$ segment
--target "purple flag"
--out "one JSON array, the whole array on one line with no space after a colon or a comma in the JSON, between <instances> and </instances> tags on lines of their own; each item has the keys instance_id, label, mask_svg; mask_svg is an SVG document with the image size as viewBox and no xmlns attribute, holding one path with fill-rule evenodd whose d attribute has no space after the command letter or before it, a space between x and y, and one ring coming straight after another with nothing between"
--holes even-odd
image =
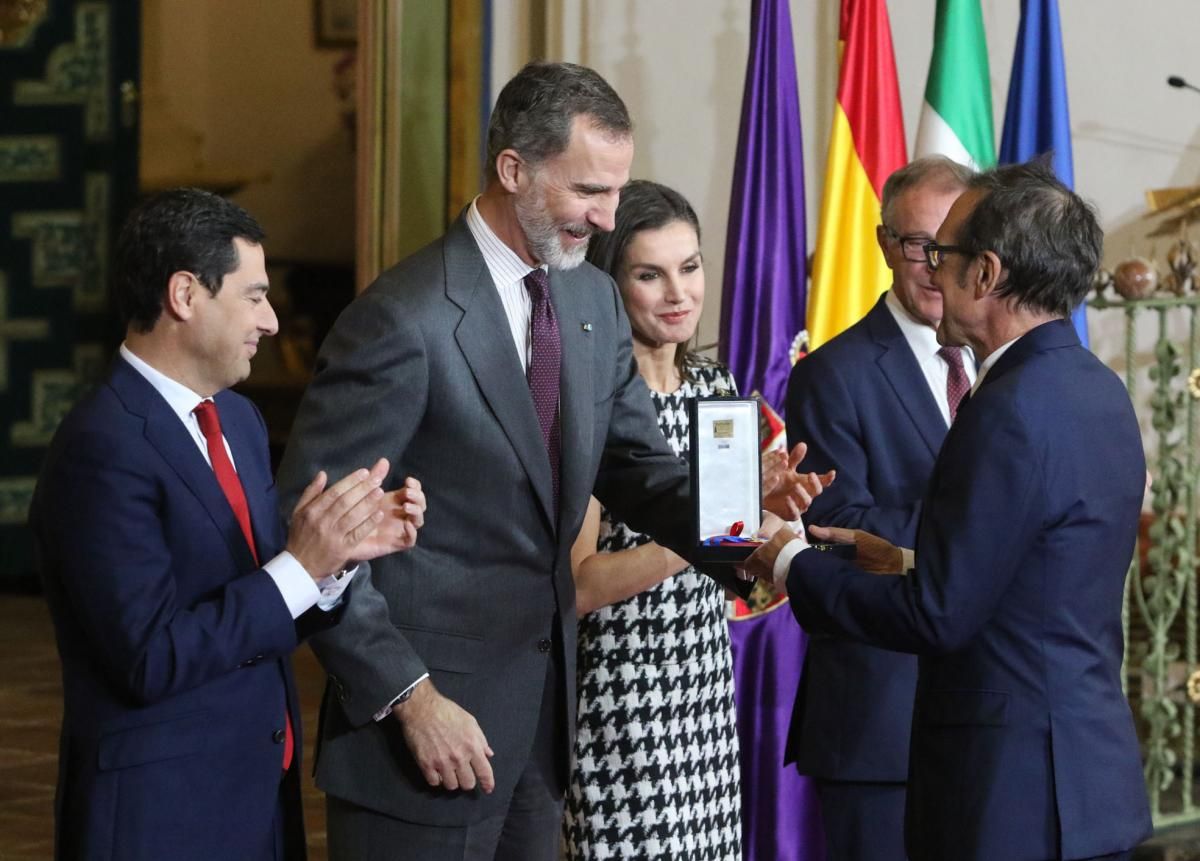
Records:
<instances>
[{"instance_id":1,"label":"purple flag","mask_svg":"<svg viewBox=\"0 0 1200 861\"><path fill-rule=\"evenodd\" d=\"M727 232L720 330L720 357L730 368L741 392L759 391L777 412L781 412L791 363L788 350L806 322L806 228L801 125L790 14L787 0L753 0L751 38Z\"/></svg>"},{"instance_id":2,"label":"purple flag","mask_svg":"<svg viewBox=\"0 0 1200 861\"><path fill-rule=\"evenodd\" d=\"M779 861L823 861L827 858L818 798L811 778L799 774L794 765L783 766L784 749L808 639L784 601L757 615L729 620L733 660L740 753L743 827L743 858Z\"/></svg>"}]
</instances>

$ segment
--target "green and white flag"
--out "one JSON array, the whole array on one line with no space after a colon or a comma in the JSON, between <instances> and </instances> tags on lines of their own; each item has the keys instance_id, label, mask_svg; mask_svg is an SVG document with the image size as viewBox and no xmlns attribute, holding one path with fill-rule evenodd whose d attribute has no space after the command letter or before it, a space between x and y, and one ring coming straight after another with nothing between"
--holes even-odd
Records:
<instances>
[{"instance_id":1,"label":"green and white flag","mask_svg":"<svg viewBox=\"0 0 1200 861\"><path fill-rule=\"evenodd\" d=\"M996 164L994 128L987 49L979 0L938 0L936 8L934 44L914 151L916 157L940 154L976 169L986 169Z\"/></svg>"}]
</instances>

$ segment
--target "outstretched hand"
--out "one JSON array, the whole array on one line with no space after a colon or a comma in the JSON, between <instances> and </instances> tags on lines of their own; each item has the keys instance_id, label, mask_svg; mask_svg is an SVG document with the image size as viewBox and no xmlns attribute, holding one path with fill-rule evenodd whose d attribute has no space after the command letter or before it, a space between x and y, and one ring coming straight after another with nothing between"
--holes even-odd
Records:
<instances>
[{"instance_id":1,"label":"outstretched hand","mask_svg":"<svg viewBox=\"0 0 1200 861\"><path fill-rule=\"evenodd\" d=\"M793 532L789 525L780 522L769 513L764 519L763 528L759 530L759 537L770 536L768 540L754 551L746 560L738 565L740 576L757 579L771 585L775 593L786 595L786 571L777 582L774 576L774 568L776 560L783 548L794 540L799 539L807 544L804 538L804 529L800 525L799 533Z\"/></svg>"},{"instance_id":2,"label":"outstretched hand","mask_svg":"<svg viewBox=\"0 0 1200 861\"><path fill-rule=\"evenodd\" d=\"M810 537L815 540L829 543L855 545L855 554L854 565L869 573L887 575L904 575L904 563L902 550L884 539L862 530L833 527L810 526L808 530Z\"/></svg>"}]
</instances>

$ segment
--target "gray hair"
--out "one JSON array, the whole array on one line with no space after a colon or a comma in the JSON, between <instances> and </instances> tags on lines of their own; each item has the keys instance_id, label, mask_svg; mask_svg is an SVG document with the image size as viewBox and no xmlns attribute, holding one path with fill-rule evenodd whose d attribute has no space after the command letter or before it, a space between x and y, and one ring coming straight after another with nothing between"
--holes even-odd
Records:
<instances>
[{"instance_id":1,"label":"gray hair","mask_svg":"<svg viewBox=\"0 0 1200 861\"><path fill-rule=\"evenodd\" d=\"M932 186L937 192L964 191L975 176L975 171L941 154L916 159L893 172L885 182L881 198L881 217L884 224L890 226L897 198L904 192L918 186Z\"/></svg>"},{"instance_id":2,"label":"gray hair","mask_svg":"<svg viewBox=\"0 0 1200 861\"><path fill-rule=\"evenodd\" d=\"M505 149L513 149L528 163L536 165L565 151L569 144L573 120L578 116L586 116L596 128L616 138L629 136L632 132L632 123L625 104L609 84L595 70L575 64L535 61L526 65L502 89L492 112L487 133L487 177L495 177L497 156Z\"/></svg>"}]
</instances>

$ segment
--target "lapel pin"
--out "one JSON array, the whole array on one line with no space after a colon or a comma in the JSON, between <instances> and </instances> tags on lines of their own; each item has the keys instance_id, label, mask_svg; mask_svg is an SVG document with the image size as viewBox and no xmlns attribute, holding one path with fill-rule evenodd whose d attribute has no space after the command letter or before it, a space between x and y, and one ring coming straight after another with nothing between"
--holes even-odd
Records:
<instances>
[{"instance_id":1,"label":"lapel pin","mask_svg":"<svg viewBox=\"0 0 1200 861\"><path fill-rule=\"evenodd\" d=\"M581 325L582 330L585 332L591 332L594 326L589 322L583 322Z\"/></svg>"}]
</instances>

